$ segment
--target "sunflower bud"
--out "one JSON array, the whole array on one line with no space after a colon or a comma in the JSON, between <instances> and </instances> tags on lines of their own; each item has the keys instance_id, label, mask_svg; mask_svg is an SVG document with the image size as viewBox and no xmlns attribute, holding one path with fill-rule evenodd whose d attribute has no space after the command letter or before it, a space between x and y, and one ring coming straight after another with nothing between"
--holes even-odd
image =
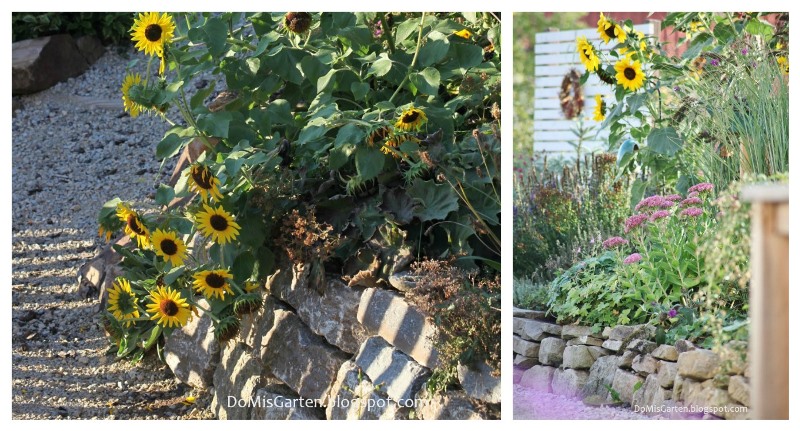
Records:
<instances>
[{"instance_id":1,"label":"sunflower bud","mask_svg":"<svg viewBox=\"0 0 800 431\"><path fill-rule=\"evenodd\" d=\"M234 303L234 313L240 318L246 315L254 312L261 308L263 301L262 297L257 293L246 293L246 294L239 296Z\"/></svg>"},{"instance_id":2,"label":"sunflower bud","mask_svg":"<svg viewBox=\"0 0 800 431\"><path fill-rule=\"evenodd\" d=\"M215 324L214 331L215 338L221 343L229 341L238 334L240 327L240 321L233 315L229 315L224 317L223 317Z\"/></svg>"},{"instance_id":3,"label":"sunflower bud","mask_svg":"<svg viewBox=\"0 0 800 431\"><path fill-rule=\"evenodd\" d=\"M298 34L305 33L310 27L312 23L312 18L310 14L306 12L288 12L284 18L284 24L287 29L293 33Z\"/></svg>"}]
</instances>

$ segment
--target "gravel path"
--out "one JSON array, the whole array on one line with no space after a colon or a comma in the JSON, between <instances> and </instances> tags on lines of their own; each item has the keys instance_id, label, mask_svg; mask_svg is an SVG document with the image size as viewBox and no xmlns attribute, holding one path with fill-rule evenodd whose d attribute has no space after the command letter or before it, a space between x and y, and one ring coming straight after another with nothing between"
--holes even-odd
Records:
<instances>
[{"instance_id":1,"label":"gravel path","mask_svg":"<svg viewBox=\"0 0 800 431\"><path fill-rule=\"evenodd\" d=\"M12 254L12 418L18 419L97 418L209 418L210 394L198 392L176 381L166 366L151 354L137 365L117 360L96 318L98 302L95 298L84 300L77 293L77 270L106 244L97 237L96 216L103 203L117 196L134 202L137 208L152 207L151 199L158 184L167 181L173 165L168 163L163 169L155 158L155 147L167 129L165 121L144 115L134 119L123 112L120 89L126 66L132 58L142 58L131 52L121 55L110 48L105 55L84 74L40 93L17 99L21 106L13 117ZM199 397L195 406L185 406L178 401L191 394Z\"/></svg>"}]
</instances>

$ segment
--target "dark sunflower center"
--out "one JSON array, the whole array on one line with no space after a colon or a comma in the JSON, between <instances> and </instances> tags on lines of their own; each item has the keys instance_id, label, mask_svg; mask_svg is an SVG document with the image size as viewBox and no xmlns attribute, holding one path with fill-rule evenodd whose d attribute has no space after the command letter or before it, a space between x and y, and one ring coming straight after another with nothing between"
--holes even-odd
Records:
<instances>
[{"instance_id":1,"label":"dark sunflower center","mask_svg":"<svg viewBox=\"0 0 800 431\"><path fill-rule=\"evenodd\" d=\"M310 27L311 21L311 14L304 12L290 12L285 16L285 20L284 25L294 33L302 33L306 31Z\"/></svg>"},{"instance_id":2,"label":"dark sunflower center","mask_svg":"<svg viewBox=\"0 0 800 431\"><path fill-rule=\"evenodd\" d=\"M165 299L160 302L159 306L161 313L167 316L171 317L177 315L179 310L179 306L173 300L169 299Z\"/></svg>"},{"instance_id":3,"label":"dark sunflower center","mask_svg":"<svg viewBox=\"0 0 800 431\"><path fill-rule=\"evenodd\" d=\"M130 214L127 219L127 225L132 231L138 235L144 236L146 233L143 227L140 223L137 216L134 214Z\"/></svg>"},{"instance_id":4,"label":"dark sunflower center","mask_svg":"<svg viewBox=\"0 0 800 431\"><path fill-rule=\"evenodd\" d=\"M616 37L615 30L616 26L614 25L609 25L605 30L605 34L610 38L614 38Z\"/></svg>"},{"instance_id":5,"label":"dark sunflower center","mask_svg":"<svg viewBox=\"0 0 800 431\"><path fill-rule=\"evenodd\" d=\"M162 29L159 25L155 24L151 24L146 27L145 32L145 37L151 42L157 42L160 40L162 33Z\"/></svg>"},{"instance_id":6,"label":"dark sunflower center","mask_svg":"<svg viewBox=\"0 0 800 431\"><path fill-rule=\"evenodd\" d=\"M228 227L228 222L226 218L220 215L216 214L210 217L210 225L217 231L225 231Z\"/></svg>"},{"instance_id":7,"label":"dark sunflower center","mask_svg":"<svg viewBox=\"0 0 800 431\"><path fill-rule=\"evenodd\" d=\"M212 288L217 289L224 287L225 282L225 278L217 273L212 272L206 276L205 282Z\"/></svg>"},{"instance_id":8,"label":"dark sunflower center","mask_svg":"<svg viewBox=\"0 0 800 431\"><path fill-rule=\"evenodd\" d=\"M585 49L582 51L584 56L586 59L590 59L591 55L591 51L586 49Z\"/></svg>"},{"instance_id":9,"label":"dark sunflower center","mask_svg":"<svg viewBox=\"0 0 800 431\"><path fill-rule=\"evenodd\" d=\"M403 123L412 123L416 121L419 116L419 112L413 111L403 115L402 120Z\"/></svg>"},{"instance_id":10,"label":"dark sunflower center","mask_svg":"<svg viewBox=\"0 0 800 431\"><path fill-rule=\"evenodd\" d=\"M161 249L164 254L171 256L176 254L178 250L177 244L171 239L163 239L160 244Z\"/></svg>"},{"instance_id":11,"label":"dark sunflower center","mask_svg":"<svg viewBox=\"0 0 800 431\"><path fill-rule=\"evenodd\" d=\"M636 70L630 67L628 67L624 69L623 73L626 79L631 80L635 79L637 75Z\"/></svg>"},{"instance_id":12,"label":"dark sunflower center","mask_svg":"<svg viewBox=\"0 0 800 431\"><path fill-rule=\"evenodd\" d=\"M206 168L197 168L192 170L192 177L195 183L201 188L205 190L210 190L213 186L212 182L212 178L210 174Z\"/></svg>"}]
</instances>

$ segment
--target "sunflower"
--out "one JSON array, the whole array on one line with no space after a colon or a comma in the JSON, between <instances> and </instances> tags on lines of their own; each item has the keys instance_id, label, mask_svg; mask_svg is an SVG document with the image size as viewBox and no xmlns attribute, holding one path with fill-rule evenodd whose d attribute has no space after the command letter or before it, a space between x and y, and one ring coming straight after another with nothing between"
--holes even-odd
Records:
<instances>
[{"instance_id":1,"label":"sunflower","mask_svg":"<svg viewBox=\"0 0 800 431\"><path fill-rule=\"evenodd\" d=\"M200 224L200 229L204 235L209 236L216 242L223 245L229 241L233 240L238 236L240 227L234 220L232 216L221 207L213 208L205 204L203 205L205 210L199 212L196 216L196 221Z\"/></svg>"},{"instance_id":2,"label":"sunflower","mask_svg":"<svg viewBox=\"0 0 800 431\"><path fill-rule=\"evenodd\" d=\"M210 196L218 200L222 199L222 196L219 191L220 180L213 175L208 167L200 164L195 164L190 167L188 179L188 185L189 189L200 193L204 202L207 202L209 197Z\"/></svg>"},{"instance_id":3,"label":"sunflower","mask_svg":"<svg viewBox=\"0 0 800 431\"><path fill-rule=\"evenodd\" d=\"M374 147L374 144L383 140L387 138L391 135L391 131L389 127L383 126L372 131L367 137L365 141L369 147Z\"/></svg>"},{"instance_id":4,"label":"sunflower","mask_svg":"<svg viewBox=\"0 0 800 431\"><path fill-rule=\"evenodd\" d=\"M163 257L165 262L169 261L173 267L177 267L183 265L183 261L186 257L186 246L182 240L178 238L175 232L162 231L161 229L156 229L151 238L152 243L155 250L156 254Z\"/></svg>"},{"instance_id":5,"label":"sunflower","mask_svg":"<svg viewBox=\"0 0 800 431\"><path fill-rule=\"evenodd\" d=\"M129 281L123 278L119 278L114 281L112 288L108 292L108 311L113 314L114 318L121 322L124 326L128 327L133 324L133 319L139 318L139 311L136 302L137 300L135 295L131 290Z\"/></svg>"},{"instance_id":6,"label":"sunflower","mask_svg":"<svg viewBox=\"0 0 800 431\"><path fill-rule=\"evenodd\" d=\"M642 87L644 83L644 74L642 71L640 61L632 61L630 55L618 61L615 65L617 83L630 91L635 91Z\"/></svg>"},{"instance_id":7,"label":"sunflower","mask_svg":"<svg viewBox=\"0 0 800 431\"><path fill-rule=\"evenodd\" d=\"M137 241L139 248L147 248L150 243L150 232L144 224L138 214L123 203L119 203L117 206L117 216L121 221L125 223L125 233Z\"/></svg>"},{"instance_id":8,"label":"sunflower","mask_svg":"<svg viewBox=\"0 0 800 431\"><path fill-rule=\"evenodd\" d=\"M395 127L403 131L409 131L414 130L419 131L422 125L427 122L427 117L423 111L412 106L403 112L398 120L395 124Z\"/></svg>"},{"instance_id":9,"label":"sunflower","mask_svg":"<svg viewBox=\"0 0 800 431\"><path fill-rule=\"evenodd\" d=\"M605 103L603 99L602 95L598 94L595 97L596 104L594 112L594 118L593 116L594 121L601 122L605 120L605 109L606 111Z\"/></svg>"},{"instance_id":10,"label":"sunflower","mask_svg":"<svg viewBox=\"0 0 800 431\"><path fill-rule=\"evenodd\" d=\"M113 232L113 230L108 229L101 225L100 225L98 229L98 236L105 239L106 242L109 242L112 236Z\"/></svg>"},{"instance_id":11,"label":"sunflower","mask_svg":"<svg viewBox=\"0 0 800 431\"><path fill-rule=\"evenodd\" d=\"M193 275L194 279L193 286L201 293L209 299L217 297L221 300L225 300L224 296L226 292L231 295L234 295L226 279L232 279L233 277L228 270L208 270L199 272Z\"/></svg>"},{"instance_id":12,"label":"sunflower","mask_svg":"<svg viewBox=\"0 0 800 431\"><path fill-rule=\"evenodd\" d=\"M453 33L455 35L464 39L471 39L472 35L472 34L467 28L460 30Z\"/></svg>"},{"instance_id":13,"label":"sunflower","mask_svg":"<svg viewBox=\"0 0 800 431\"><path fill-rule=\"evenodd\" d=\"M312 15L306 12L288 12L284 17L284 27L291 32L297 34L305 33L310 27L312 23Z\"/></svg>"},{"instance_id":14,"label":"sunflower","mask_svg":"<svg viewBox=\"0 0 800 431\"><path fill-rule=\"evenodd\" d=\"M620 43L624 43L627 37L627 36L623 28L618 24L612 20L606 18L601 11L597 31L606 44L610 43L611 39L617 38Z\"/></svg>"},{"instance_id":15,"label":"sunflower","mask_svg":"<svg viewBox=\"0 0 800 431\"><path fill-rule=\"evenodd\" d=\"M146 112L147 108L137 103L130 98L130 89L135 85L141 85L141 76L138 74L127 74L124 79L121 89L124 108L125 112L131 111L130 112L131 117L135 118L142 112Z\"/></svg>"},{"instance_id":16,"label":"sunflower","mask_svg":"<svg viewBox=\"0 0 800 431\"><path fill-rule=\"evenodd\" d=\"M787 57L785 56L778 56L776 60L781 70L784 74L788 74L789 72L789 62Z\"/></svg>"},{"instance_id":17,"label":"sunflower","mask_svg":"<svg viewBox=\"0 0 800 431\"><path fill-rule=\"evenodd\" d=\"M157 324L163 327L183 327L191 317L190 306L185 299L181 296L180 292L168 287L159 287L154 291L150 293L150 299L151 303L147 305L147 311L151 316L150 320L157 320Z\"/></svg>"},{"instance_id":18,"label":"sunflower","mask_svg":"<svg viewBox=\"0 0 800 431\"><path fill-rule=\"evenodd\" d=\"M160 69L163 73L163 68L164 46L173 39L175 28L175 24L171 15L164 13L160 15L156 12L151 12L147 13L140 13L138 18L134 20L134 23L131 29L132 39L136 43L135 47L140 50L145 52L146 55L154 55L162 59L162 65Z\"/></svg>"},{"instance_id":19,"label":"sunflower","mask_svg":"<svg viewBox=\"0 0 800 431\"><path fill-rule=\"evenodd\" d=\"M589 72L598 70L600 63L599 59L594 50L594 47L590 44L585 36L581 36L576 40L577 49L581 61Z\"/></svg>"}]
</instances>

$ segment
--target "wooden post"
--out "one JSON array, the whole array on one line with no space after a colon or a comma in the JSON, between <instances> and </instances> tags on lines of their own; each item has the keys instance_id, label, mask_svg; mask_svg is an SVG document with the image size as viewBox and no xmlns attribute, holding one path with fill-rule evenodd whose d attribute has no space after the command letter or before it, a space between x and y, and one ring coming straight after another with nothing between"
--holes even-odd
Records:
<instances>
[{"instance_id":1,"label":"wooden post","mask_svg":"<svg viewBox=\"0 0 800 431\"><path fill-rule=\"evenodd\" d=\"M751 406L750 419L789 419L789 206L789 185L754 185L742 188L741 198L752 203L751 217L751 257L750 310L751 324L749 348L751 373Z\"/></svg>"}]
</instances>

